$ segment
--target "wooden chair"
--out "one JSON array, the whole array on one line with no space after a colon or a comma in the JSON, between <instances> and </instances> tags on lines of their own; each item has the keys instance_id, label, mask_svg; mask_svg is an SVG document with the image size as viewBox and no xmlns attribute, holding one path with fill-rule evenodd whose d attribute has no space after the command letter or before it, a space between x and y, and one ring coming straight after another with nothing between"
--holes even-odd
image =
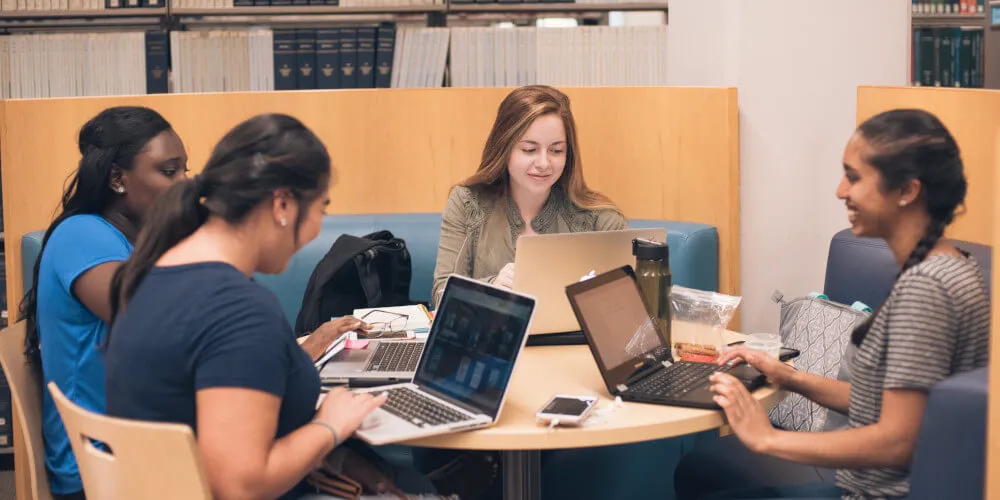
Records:
<instances>
[{"instance_id":1,"label":"wooden chair","mask_svg":"<svg viewBox=\"0 0 1000 500\"><path fill-rule=\"evenodd\" d=\"M16 451L26 460L17 464L27 468L27 484L17 484L18 489L26 487L23 497L20 490L18 497L33 500L52 500L48 482L44 454L44 445L42 431L42 385L33 368L28 365L24 353L26 330L26 323L22 321L0 331L0 360L12 397L12 414L18 424L14 431L18 433L16 445L24 449ZM22 477L22 470L15 473Z\"/></svg>"},{"instance_id":2,"label":"wooden chair","mask_svg":"<svg viewBox=\"0 0 1000 500\"><path fill-rule=\"evenodd\" d=\"M184 424L160 423L114 418L93 413L78 406L68 399L53 382L47 385L69 436L87 497L105 500L130 500L139 498L151 500L198 499L211 500L211 494L192 430ZM106 446L99 448L90 440L98 441Z\"/></svg>"}]
</instances>

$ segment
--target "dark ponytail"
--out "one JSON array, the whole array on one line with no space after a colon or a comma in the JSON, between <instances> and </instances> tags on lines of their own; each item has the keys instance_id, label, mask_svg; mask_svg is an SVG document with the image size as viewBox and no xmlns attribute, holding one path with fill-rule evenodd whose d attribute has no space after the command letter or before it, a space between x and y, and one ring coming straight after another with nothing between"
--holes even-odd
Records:
<instances>
[{"instance_id":1,"label":"dark ponytail","mask_svg":"<svg viewBox=\"0 0 1000 500\"><path fill-rule=\"evenodd\" d=\"M958 145L946 127L933 115L925 111L904 109L885 112L865 121L857 130L874 152L865 160L881 173L883 192L898 189L913 179L920 180L920 197L929 217L925 232L903 264L897 278L924 260L943 236L946 228L953 222L957 211L963 204L968 189ZM876 311L852 333L852 342L859 346L869 331L879 311Z\"/></svg>"},{"instance_id":2,"label":"dark ponytail","mask_svg":"<svg viewBox=\"0 0 1000 500\"><path fill-rule=\"evenodd\" d=\"M297 237L298 229L307 211L304 207L321 195L330 176L330 160L326 148L318 138L296 118L280 114L264 114L252 118L238 125L225 135L214 149L202 172L193 178L174 185L156 201L143 226L131 258L119 268L113 280L111 305L113 318L128 304L146 275L165 252L195 232L210 217L218 217L230 224L239 224L260 204L270 199L276 190L287 189L301 205L293 231Z\"/></svg>"},{"instance_id":3,"label":"dark ponytail","mask_svg":"<svg viewBox=\"0 0 1000 500\"><path fill-rule=\"evenodd\" d=\"M40 370L40 337L37 322L37 293L40 265L45 248L54 230L64 221L73 216L83 214L102 214L119 196L111 187L112 175L115 168L125 171L131 170L136 155L146 147L147 143L161 133L172 129L171 125L155 111L142 107L114 107L105 110L84 124L78 135L78 146L81 156L78 167L69 179L61 199L61 212L45 231L42 247L33 269L33 285L26 293L19 307L19 319L26 321L25 355L36 368Z\"/></svg>"}]
</instances>

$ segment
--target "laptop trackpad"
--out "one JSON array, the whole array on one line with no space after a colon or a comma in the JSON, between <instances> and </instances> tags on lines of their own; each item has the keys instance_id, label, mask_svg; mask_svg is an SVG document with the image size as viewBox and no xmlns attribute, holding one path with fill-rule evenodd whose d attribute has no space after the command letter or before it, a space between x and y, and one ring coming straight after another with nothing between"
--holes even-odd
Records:
<instances>
[{"instance_id":1,"label":"laptop trackpad","mask_svg":"<svg viewBox=\"0 0 1000 500\"><path fill-rule=\"evenodd\" d=\"M371 354L368 349L343 349L334 356L332 360L334 362L343 362L366 363Z\"/></svg>"},{"instance_id":2,"label":"laptop trackpad","mask_svg":"<svg viewBox=\"0 0 1000 500\"><path fill-rule=\"evenodd\" d=\"M758 378L763 377L763 374L754 368L746 364L740 364L730 369L729 373L746 384L756 381Z\"/></svg>"}]
</instances>

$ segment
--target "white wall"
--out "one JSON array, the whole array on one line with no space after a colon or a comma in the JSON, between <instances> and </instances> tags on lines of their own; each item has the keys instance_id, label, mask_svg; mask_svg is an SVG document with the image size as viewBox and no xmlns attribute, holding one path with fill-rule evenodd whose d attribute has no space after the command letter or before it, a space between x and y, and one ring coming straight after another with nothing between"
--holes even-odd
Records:
<instances>
[{"instance_id":1,"label":"white wall","mask_svg":"<svg viewBox=\"0 0 1000 500\"><path fill-rule=\"evenodd\" d=\"M742 330L747 331L776 331L779 312L770 295L779 288L788 298L822 290L829 240L835 232L847 226L845 208L833 194L840 179L842 150L855 126L856 88L860 85L906 85L909 72L910 0L718 0L671 0L668 37L668 81L670 85L737 86L740 110L741 228L741 250Z\"/></svg>"}]
</instances>

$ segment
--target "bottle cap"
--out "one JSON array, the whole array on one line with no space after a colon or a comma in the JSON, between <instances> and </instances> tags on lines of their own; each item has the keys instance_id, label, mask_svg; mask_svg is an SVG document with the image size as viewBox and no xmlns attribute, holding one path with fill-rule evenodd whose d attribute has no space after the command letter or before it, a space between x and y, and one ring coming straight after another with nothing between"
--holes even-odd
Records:
<instances>
[{"instance_id":1,"label":"bottle cap","mask_svg":"<svg viewBox=\"0 0 1000 500\"><path fill-rule=\"evenodd\" d=\"M669 261L669 246L665 243L661 243L641 238L635 238L632 242L632 252L635 257L641 260L664 261Z\"/></svg>"}]
</instances>

